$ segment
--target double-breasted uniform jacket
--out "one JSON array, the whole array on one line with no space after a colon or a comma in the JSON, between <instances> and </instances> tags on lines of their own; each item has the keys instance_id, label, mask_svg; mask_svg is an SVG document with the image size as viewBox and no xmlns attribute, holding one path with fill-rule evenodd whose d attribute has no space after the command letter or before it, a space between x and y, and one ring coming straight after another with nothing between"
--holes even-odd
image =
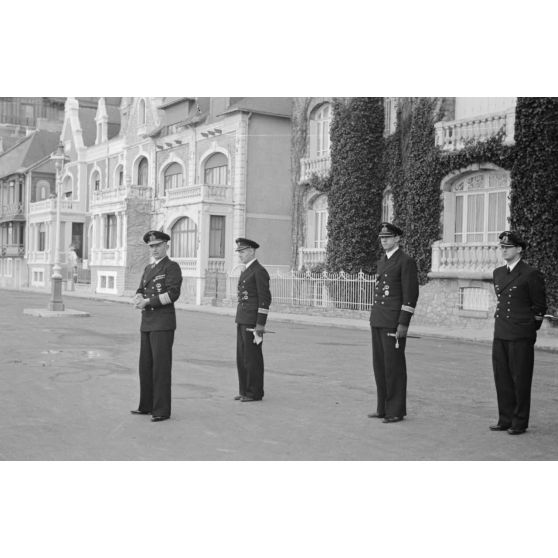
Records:
<instances>
[{"instance_id":1,"label":"double-breasted uniform jacket","mask_svg":"<svg viewBox=\"0 0 558 558\"><path fill-rule=\"evenodd\" d=\"M154 266L150 263L145 269L139 287L136 292L150 299L149 303L142 311L141 331L163 331L176 329L176 317L174 303L180 295L182 280L182 273L179 265L166 256Z\"/></svg>"},{"instance_id":2,"label":"double-breasted uniform jacket","mask_svg":"<svg viewBox=\"0 0 558 558\"><path fill-rule=\"evenodd\" d=\"M546 309L546 299L544 277L539 271L520 260L509 274L505 265L495 269L493 273L493 279L497 300L495 315L495 326L494 337L501 340L535 339L537 330L541 327Z\"/></svg>"},{"instance_id":3,"label":"double-breasted uniform jacket","mask_svg":"<svg viewBox=\"0 0 558 558\"><path fill-rule=\"evenodd\" d=\"M385 255L378 261L373 305L371 309L370 322L372 327L387 328L396 328L398 324L408 326L415 309L419 294L418 274L415 260L398 248L389 259Z\"/></svg>"},{"instance_id":4,"label":"double-breasted uniform jacket","mask_svg":"<svg viewBox=\"0 0 558 558\"><path fill-rule=\"evenodd\" d=\"M269 286L270 279L267 270L256 260L240 274L238 285L238 302L235 323L243 325L265 325L266 323L272 298Z\"/></svg>"}]
</instances>

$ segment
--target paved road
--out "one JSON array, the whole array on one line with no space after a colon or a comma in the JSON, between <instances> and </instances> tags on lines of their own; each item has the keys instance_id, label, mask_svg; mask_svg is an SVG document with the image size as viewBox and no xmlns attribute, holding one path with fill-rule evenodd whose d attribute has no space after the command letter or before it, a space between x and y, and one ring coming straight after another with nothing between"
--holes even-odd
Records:
<instances>
[{"instance_id":1,"label":"paved road","mask_svg":"<svg viewBox=\"0 0 558 558\"><path fill-rule=\"evenodd\" d=\"M129 415L129 410L138 406L137 360L139 345L139 314L131 305L87 299L66 299L67 307L90 312L89 318L38 318L22 314L24 308L47 307L48 295L27 292L1 291L3 299L0 403L4 412L0 430L0 459L9 460L554 460L558 458L558 390L556 354L537 351L530 431L518 437L488 431L488 425L496 420L495 392L491 375L490 350L486 345L423 338L409 340L407 348L409 368L408 419L401 423L386 425L365 415L375 407L369 332L337 328L270 322L268 326L278 333L267 336L264 351L266 364L265 397L261 403L245 404L233 401L237 388L235 364L235 329L232 317L178 310L178 329L175 341L173 376L173 415L170 421L154 424L146 417Z\"/></svg>"}]
</instances>

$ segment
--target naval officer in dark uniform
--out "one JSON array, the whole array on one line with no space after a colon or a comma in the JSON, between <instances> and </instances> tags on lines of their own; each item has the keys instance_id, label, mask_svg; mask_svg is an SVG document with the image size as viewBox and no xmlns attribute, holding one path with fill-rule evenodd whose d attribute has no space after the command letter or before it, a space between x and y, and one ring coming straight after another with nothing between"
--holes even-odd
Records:
<instances>
[{"instance_id":1,"label":"naval officer in dark uniform","mask_svg":"<svg viewBox=\"0 0 558 558\"><path fill-rule=\"evenodd\" d=\"M171 414L171 381L172 351L176 322L174 303L180 296L182 280L182 273L179 265L167 257L167 243L171 238L162 231L148 231L142 239L148 245L154 262L146 266L134 299L135 307L142 311L141 327L141 340L139 364L140 388L140 402L137 410L130 411L134 414L152 414L151 422L157 422L169 419Z\"/></svg>"},{"instance_id":2,"label":"naval officer in dark uniform","mask_svg":"<svg viewBox=\"0 0 558 558\"><path fill-rule=\"evenodd\" d=\"M378 262L373 304L370 317L372 337L373 367L377 391L377 411L368 415L369 418L382 418L384 423L400 422L406 415L406 399L407 377L405 353L407 330L417 302L419 291L417 268L415 260L403 252L399 245L403 231L393 224L381 222L379 232L379 238L385 254Z\"/></svg>"},{"instance_id":3,"label":"naval officer in dark uniform","mask_svg":"<svg viewBox=\"0 0 558 558\"><path fill-rule=\"evenodd\" d=\"M244 402L260 401L264 395L264 364L262 348L266 322L272 297L270 292L269 283L270 279L267 270L256 260L255 251L259 248L259 244L252 240L244 238L236 238L236 250L242 263L246 266L238 281L238 303L235 321L237 325L237 366L239 386L239 393L234 399Z\"/></svg>"},{"instance_id":4,"label":"naval officer in dark uniform","mask_svg":"<svg viewBox=\"0 0 558 558\"><path fill-rule=\"evenodd\" d=\"M546 309L546 295L543 275L539 271L525 263L521 258L527 245L516 232L504 231L499 236L502 253L506 265L496 268L493 273L493 279L497 300L492 356L493 369L496 387L499 417L497 424L490 426L490 430L507 432L514 435L522 434L527 430L529 422L531 388L534 363L534 348L537 330L541 327Z\"/></svg>"}]
</instances>

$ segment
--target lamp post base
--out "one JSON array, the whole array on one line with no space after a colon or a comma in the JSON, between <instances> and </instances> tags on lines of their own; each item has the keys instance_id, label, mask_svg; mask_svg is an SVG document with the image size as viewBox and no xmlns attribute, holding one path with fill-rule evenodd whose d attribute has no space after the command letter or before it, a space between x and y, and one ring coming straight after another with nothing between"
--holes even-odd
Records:
<instances>
[{"instance_id":1,"label":"lamp post base","mask_svg":"<svg viewBox=\"0 0 558 558\"><path fill-rule=\"evenodd\" d=\"M51 299L47 308L52 311L64 311L64 304L62 300L62 276L54 276L51 278L52 288Z\"/></svg>"}]
</instances>

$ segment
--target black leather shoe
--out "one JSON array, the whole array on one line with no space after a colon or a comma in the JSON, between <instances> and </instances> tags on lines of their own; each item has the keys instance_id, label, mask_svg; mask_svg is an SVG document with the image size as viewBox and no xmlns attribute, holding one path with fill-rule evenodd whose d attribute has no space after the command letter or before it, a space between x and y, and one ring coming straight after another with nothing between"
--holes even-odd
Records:
<instances>
[{"instance_id":1,"label":"black leather shoe","mask_svg":"<svg viewBox=\"0 0 558 558\"><path fill-rule=\"evenodd\" d=\"M151 420L153 422L158 422L162 421L167 420L171 417L167 416L153 416Z\"/></svg>"},{"instance_id":2,"label":"black leather shoe","mask_svg":"<svg viewBox=\"0 0 558 558\"><path fill-rule=\"evenodd\" d=\"M518 435L522 434L526 432L526 429L524 428L516 428L512 427L507 430L509 435Z\"/></svg>"},{"instance_id":3,"label":"black leather shoe","mask_svg":"<svg viewBox=\"0 0 558 558\"><path fill-rule=\"evenodd\" d=\"M237 401L241 400L243 396L239 395L238 395L234 397L234 400Z\"/></svg>"},{"instance_id":4,"label":"black leather shoe","mask_svg":"<svg viewBox=\"0 0 558 558\"><path fill-rule=\"evenodd\" d=\"M490 425L489 428L492 431L506 431L511 427L507 426L503 426L499 424L495 424L497 425Z\"/></svg>"},{"instance_id":5,"label":"black leather shoe","mask_svg":"<svg viewBox=\"0 0 558 558\"><path fill-rule=\"evenodd\" d=\"M388 417L386 416L383 420L382 422L385 423L393 423L397 422L402 421L404 417Z\"/></svg>"},{"instance_id":6,"label":"black leather shoe","mask_svg":"<svg viewBox=\"0 0 558 558\"><path fill-rule=\"evenodd\" d=\"M150 412L142 411L138 409L139 410L132 410L130 411L132 414L147 415L152 413Z\"/></svg>"},{"instance_id":7,"label":"black leather shoe","mask_svg":"<svg viewBox=\"0 0 558 558\"><path fill-rule=\"evenodd\" d=\"M369 418L382 418L382 420L385 416L384 414L372 413L371 413L366 416Z\"/></svg>"},{"instance_id":8,"label":"black leather shoe","mask_svg":"<svg viewBox=\"0 0 558 558\"><path fill-rule=\"evenodd\" d=\"M261 401L261 398L254 398L246 396L242 396L240 400L242 402L250 402Z\"/></svg>"}]
</instances>

